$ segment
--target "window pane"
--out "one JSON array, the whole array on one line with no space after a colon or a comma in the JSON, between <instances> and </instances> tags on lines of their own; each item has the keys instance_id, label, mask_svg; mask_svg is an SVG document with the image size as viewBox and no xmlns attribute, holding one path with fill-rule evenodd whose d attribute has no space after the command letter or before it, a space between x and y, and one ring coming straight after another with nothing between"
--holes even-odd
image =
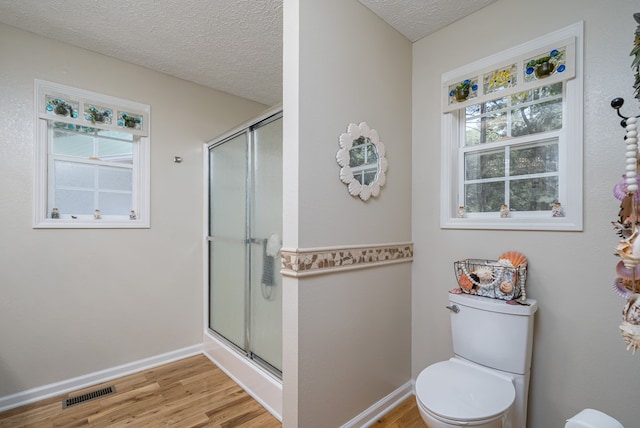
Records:
<instances>
[{"instance_id":1,"label":"window pane","mask_svg":"<svg viewBox=\"0 0 640 428\"><path fill-rule=\"evenodd\" d=\"M557 99L521 107L512 111L512 136L517 136L526 135L555 130L562 128L562 98Z\"/></svg>"},{"instance_id":2,"label":"window pane","mask_svg":"<svg viewBox=\"0 0 640 428\"><path fill-rule=\"evenodd\" d=\"M506 112L495 112L487 115L483 121L482 128L483 126L484 135L483 142L493 142L498 141L502 139L507 136L507 116Z\"/></svg>"},{"instance_id":3,"label":"window pane","mask_svg":"<svg viewBox=\"0 0 640 428\"><path fill-rule=\"evenodd\" d=\"M465 117L465 129L464 146L467 147L485 143L501 141L507 138L533 134L561 129L563 125L562 120L563 87L561 82L552 85L541 87L467 107L464 111Z\"/></svg>"},{"instance_id":4,"label":"window pane","mask_svg":"<svg viewBox=\"0 0 640 428\"><path fill-rule=\"evenodd\" d=\"M370 185L374 182L377 175L377 168L373 168L375 169L368 169L363 171L364 175L363 182L362 180L361 184L366 185Z\"/></svg>"},{"instance_id":5,"label":"window pane","mask_svg":"<svg viewBox=\"0 0 640 428\"><path fill-rule=\"evenodd\" d=\"M115 190L131 192L132 188L132 170L128 168L118 168L102 166L98 168L98 187L102 190Z\"/></svg>"},{"instance_id":6,"label":"window pane","mask_svg":"<svg viewBox=\"0 0 640 428\"><path fill-rule=\"evenodd\" d=\"M505 177L505 154L503 149L499 151L491 151L467 153L465 155L465 176L466 180L474 180L501 177Z\"/></svg>"},{"instance_id":7,"label":"window pane","mask_svg":"<svg viewBox=\"0 0 640 428\"><path fill-rule=\"evenodd\" d=\"M94 205L94 195L92 191L58 189L57 189L56 188L54 198L53 207L58 207L60 214L78 214L82 215L89 214L93 214L95 208Z\"/></svg>"},{"instance_id":8,"label":"window pane","mask_svg":"<svg viewBox=\"0 0 640 428\"><path fill-rule=\"evenodd\" d=\"M469 184L465 185L465 205L467 212L498 212L501 206L504 202L504 181L496 182Z\"/></svg>"},{"instance_id":9,"label":"window pane","mask_svg":"<svg viewBox=\"0 0 640 428\"><path fill-rule=\"evenodd\" d=\"M97 155L101 160L106 161L120 162L129 163L133 163L133 143L129 141L116 140L112 139L97 138L98 151Z\"/></svg>"},{"instance_id":10,"label":"window pane","mask_svg":"<svg viewBox=\"0 0 640 428\"><path fill-rule=\"evenodd\" d=\"M95 185L95 166L91 165L65 161L56 160L54 163L54 172L55 184L56 188L65 187L84 188L93 189Z\"/></svg>"},{"instance_id":11,"label":"window pane","mask_svg":"<svg viewBox=\"0 0 640 428\"><path fill-rule=\"evenodd\" d=\"M510 153L510 175L513 176L542 173L554 172L558 172L558 144L554 143L522 148L512 149Z\"/></svg>"},{"instance_id":12,"label":"window pane","mask_svg":"<svg viewBox=\"0 0 640 428\"><path fill-rule=\"evenodd\" d=\"M94 156L93 136L91 135L57 129L54 129L53 134L53 154L82 158L88 158Z\"/></svg>"},{"instance_id":13,"label":"window pane","mask_svg":"<svg viewBox=\"0 0 640 428\"><path fill-rule=\"evenodd\" d=\"M364 146L354 147L349 150L350 157L350 161L349 166L353 168L361 165L365 163L365 150Z\"/></svg>"},{"instance_id":14,"label":"window pane","mask_svg":"<svg viewBox=\"0 0 640 428\"><path fill-rule=\"evenodd\" d=\"M517 180L510 182L510 208L519 211L549 211L553 202L558 200L558 177L545 177L541 178Z\"/></svg>"},{"instance_id":15,"label":"window pane","mask_svg":"<svg viewBox=\"0 0 640 428\"><path fill-rule=\"evenodd\" d=\"M98 203L102 215L128 215L132 206L132 197L131 193L98 192Z\"/></svg>"}]
</instances>

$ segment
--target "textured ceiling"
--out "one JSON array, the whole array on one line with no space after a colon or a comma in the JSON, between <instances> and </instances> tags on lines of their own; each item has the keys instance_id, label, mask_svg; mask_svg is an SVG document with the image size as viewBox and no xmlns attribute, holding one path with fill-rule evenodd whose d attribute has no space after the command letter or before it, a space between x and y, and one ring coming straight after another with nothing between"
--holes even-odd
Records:
<instances>
[{"instance_id":1,"label":"textured ceiling","mask_svg":"<svg viewBox=\"0 0 640 428\"><path fill-rule=\"evenodd\" d=\"M414 42L464 17L496 1L497 0L358 0L411 41Z\"/></svg>"},{"instance_id":2,"label":"textured ceiling","mask_svg":"<svg viewBox=\"0 0 640 428\"><path fill-rule=\"evenodd\" d=\"M0 0L0 22L80 47L268 105L278 104L282 98L282 0L111 0L107 1L91 0ZM487 5L496 0L358 0L412 41L419 39Z\"/></svg>"}]
</instances>

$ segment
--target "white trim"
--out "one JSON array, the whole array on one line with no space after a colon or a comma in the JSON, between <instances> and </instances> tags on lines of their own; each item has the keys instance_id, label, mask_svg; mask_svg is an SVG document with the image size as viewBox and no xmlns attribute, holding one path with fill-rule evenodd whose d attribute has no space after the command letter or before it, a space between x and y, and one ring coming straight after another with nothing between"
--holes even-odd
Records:
<instances>
[{"instance_id":1,"label":"white trim","mask_svg":"<svg viewBox=\"0 0 640 428\"><path fill-rule=\"evenodd\" d=\"M282 422L283 394L282 381L271 375L251 360L245 357L238 352L209 333L205 330L203 348L203 352L212 362L232 379L277 419Z\"/></svg>"},{"instance_id":2,"label":"white trim","mask_svg":"<svg viewBox=\"0 0 640 428\"><path fill-rule=\"evenodd\" d=\"M150 106L93 92L35 79L34 88L34 134L36 138L34 156L33 229L44 228L59 229L66 228L150 228L150 186L151 174L150 167L151 163L150 144ZM144 111L144 132L130 132L126 129L116 127L118 132L132 133L139 136L138 141L134 146L136 161L133 168L134 174L133 192L136 203L134 207L137 215L137 220L121 219L113 220L105 216L100 221L89 217L75 219L67 218L53 219L49 218L48 205L48 168L49 138L48 123L55 118L42 114L41 110L44 103L44 96L48 89L74 96L78 99L95 98L95 102L99 104L104 100L103 104L116 104L132 111ZM80 125L87 126L86 121Z\"/></svg>"},{"instance_id":3,"label":"white trim","mask_svg":"<svg viewBox=\"0 0 640 428\"><path fill-rule=\"evenodd\" d=\"M581 21L561 29L547 34L519 45L457 68L449 71L442 74L441 79L442 84L458 79L458 80L478 70L490 69L493 64L498 64L508 62L512 58L528 53L530 51L540 51L540 47L543 45L551 46L570 38L576 37L576 60L582 55L581 42L583 31L584 23Z\"/></svg>"},{"instance_id":4,"label":"white trim","mask_svg":"<svg viewBox=\"0 0 640 428\"><path fill-rule=\"evenodd\" d=\"M413 395L414 387L414 380L410 380L389 394L343 425L340 428L370 427L377 423L378 420L397 406L404 400Z\"/></svg>"},{"instance_id":5,"label":"white trim","mask_svg":"<svg viewBox=\"0 0 640 428\"><path fill-rule=\"evenodd\" d=\"M184 348L114 367L54 383L31 389L6 396L0 398L0 412L45 399L112 380L124 376L149 369L203 353L202 343Z\"/></svg>"},{"instance_id":6,"label":"white trim","mask_svg":"<svg viewBox=\"0 0 640 428\"><path fill-rule=\"evenodd\" d=\"M441 79L443 83L468 75L474 71L527 52L536 50L538 46L549 45L575 36L575 78L565 81L563 126L559 156L561 167L561 175L566 183L560 183L563 188L559 189L562 196L560 201L565 209L565 217L552 218L550 210L547 218L534 215L524 218L514 213L512 218L500 218L499 213L495 212L495 218L484 216L461 218L454 217L459 204L457 183L459 178L458 149L451 141L458 140L459 131L452 113L443 113L441 123L441 168L440 227L446 229L538 230L559 231L583 231L583 55L583 21L577 23L486 58L442 74Z\"/></svg>"},{"instance_id":7,"label":"white trim","mask_svg":"<svg viewBox=\"0 0 640 428\"><path fill-rule=\"evenodd\" d=\"M148 105L111 96L47 81L35 79L35 105L36 117L49 121L56 121L94 128L109 130L142 136L148 136L150 109ZM62 98L70 97L79 102L78 118L64 117L48 113L45 107L46 95L58 96ZM85 104L98 105L112 109L113 114L112 125L93 123L84 119ZM143 117L141 130L117 126L117 113L123 112L135 114Z\"/></svg>"},{"instance_id":8,"label":"white trim","mask_svg":"<svg viewBox=\"0 0 640 428\"><path fill-rule=\"evenodd\" d=\"M512 94L529 90L543 86L548 86L558 82L566 81L576 77L576 64L575 55L576 37L572 36L564 40L556 40L545 46L539 46L538 43L544 43L548 35L524 45L520 45L502 53L466 65L457 70L467 70L465 73L443 82L441 91L442 91L443 112L450 112L473 105L508 96ZM541 56L556 48L565 48L565 59L564 63L567 68L562 74L556 73L546 78L527 82L523 82L526 66L526 61L531 58ZM484 78L487 74L503 68L508 68L516 64L516 83L512 86L493 92L484 94ZM477 80L478 87L476 96L463 102L450 102L449 88L466 79ZM528 51L526 47L534 44L538 47L534 51ZM503 59L505 52L511 52L514 56ZM499 63L493 63L493 58L501 58ZM474 72L473 76L467 75Z\"/></svg>"}]
</instances>

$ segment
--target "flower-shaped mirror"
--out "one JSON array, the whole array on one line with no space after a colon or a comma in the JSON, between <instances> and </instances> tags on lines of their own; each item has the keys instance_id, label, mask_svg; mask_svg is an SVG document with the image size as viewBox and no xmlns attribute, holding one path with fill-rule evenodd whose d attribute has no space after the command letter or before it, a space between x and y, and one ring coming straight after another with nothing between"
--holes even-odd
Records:
<instances>
[{"instance_id":1,"label":"flower-shaped mirror","mask_svg":"<svg viewBox=\"0 0 640 428\"><path fill-rule=\"evenodd\" d=\"M348 125L346 133L341 134L339 139L340 147L336 156L337 162L341 166L340 175L340 180L348 186L349 193L353 196L359 196L361 200L365 201L372 197L378 196L380 189L386 182L386 173L388 166L385 156L385 146L379 139L378 132L374 129L370 129L367 123L363 122L358 125L352 123Z\"/></svg>"}]
</instances>

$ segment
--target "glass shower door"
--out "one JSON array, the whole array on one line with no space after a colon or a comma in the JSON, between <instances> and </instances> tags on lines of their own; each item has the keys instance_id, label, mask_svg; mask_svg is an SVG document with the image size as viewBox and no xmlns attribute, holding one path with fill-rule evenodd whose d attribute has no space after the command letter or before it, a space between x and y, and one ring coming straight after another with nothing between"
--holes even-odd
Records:
<instances>
[{"instance_id":1,"label":"glass shower door","mask_svg":"<svg viewBox=\"0 0 640 428\"><path fill-rule=\"evenodd\" d=\"M246 355L274 374L281 375L282 365L282 287L280 250L282 237L282 118L281 113L256 123L234 136L215 143L209 150L210 175L209 200L209 328L233 344Z\"/></svg>"},{"instance_id":2,"label":"glass shower door","mask_svg":"<svg viewBox=\"0 0 640 428\"><path fill-rule=\"evenodd\" d=\"M251 228L254 239L251 248L251 285L250 336L249 345L252 355L280 371L282 370L282 280L280 272L281 261L279 252L282 238L282 118L256 126L252 132L253 174L251 198Z\"/></svg>"},{"instance_id":3,"label":"glass shower door","mask_svg":"<svg viewBox=\"0 0 640 428\"><path fill-rule=\"evenodd\" d=\"M209 221L209 327L223 337L244 350L246 344L245 318L246 298L245 285L246 269L248 258L246 241L247 231L247 179L248 139L246 131L215 147L209 151L210 172Z\"/></svg>"}]
</instances>

